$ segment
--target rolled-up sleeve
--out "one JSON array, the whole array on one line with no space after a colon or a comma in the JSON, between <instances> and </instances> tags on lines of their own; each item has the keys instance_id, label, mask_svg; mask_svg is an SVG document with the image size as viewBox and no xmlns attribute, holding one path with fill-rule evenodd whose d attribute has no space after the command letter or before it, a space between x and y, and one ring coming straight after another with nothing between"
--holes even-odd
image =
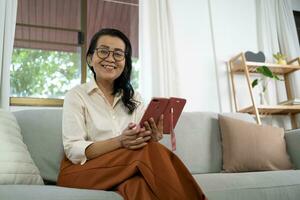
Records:
<instances>
[{"instance_id":1,"label":"rolled-up sleeve","mask_svg":"<svg viewBox=\"0 0 300 200\"><path fill-rule=\"evenodd\" d=\"M66 94L64 101L63 110L63 116L62 135L64 150L67 157L71 162L75 164L79 164L83 165L87 160L87 158L85 154L85 150L89 145L93 143L93 141L87 141L87 131L85 123L84 105L81 99L79 94L72 90Z\"/></svg>"}]
</instances>

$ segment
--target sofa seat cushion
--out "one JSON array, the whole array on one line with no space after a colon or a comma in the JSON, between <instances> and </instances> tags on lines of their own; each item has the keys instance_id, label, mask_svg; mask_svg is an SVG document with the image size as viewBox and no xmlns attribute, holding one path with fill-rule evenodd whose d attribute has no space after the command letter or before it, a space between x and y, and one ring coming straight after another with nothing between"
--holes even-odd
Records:
<instances>
[{"instance_id":1,"label":"sofa seat cushion","mask_svg":"<svg viewBox=\"0 0 300 200\"><path fill-rule=\"evenodd\" d=\"M204 191L208 198L209 199L220 199L224 200L228 199L232 200L237 199L249 200L258 199L270 199L274 200L279 199L299 200L300 192L300 170L283 170L281 171L270 171L256 172L234 173L222 173L200 174L195 174L193 175L196 180Z\"/></svg>"},{"instance_id":2,"label":"sofa seat cushion","mask_svg":"<svg viewBox=\"0 0 300 200\"><path fill-rule=\"evenodd\" d=\"M78 189L55 186L51 186L29 185L0 185L0 199L11 200L21 199L24 200L63 200L71 200L69 199L76 200L119 200L124 199L120 195L114 192L95 190Z\"/></svg>"}]
</instances>

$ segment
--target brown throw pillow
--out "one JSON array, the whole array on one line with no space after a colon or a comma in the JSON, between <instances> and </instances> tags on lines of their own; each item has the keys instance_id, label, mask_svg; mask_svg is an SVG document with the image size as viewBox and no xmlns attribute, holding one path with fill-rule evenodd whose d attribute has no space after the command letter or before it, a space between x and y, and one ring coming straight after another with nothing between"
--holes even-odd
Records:
<instances>
[{"instance_id":1,"label":"brown throw pillow","mask_svg":"<svg viewBox=\"0 0 300 200\"><path fill-rule=\"evenodd\" d=\"M284 129L263 125L259 125L232 118L227 116L219 115L219 121L221 132L223 155L223 168L225 172L238 172L255 171L278 170L283 170L292 169L292 165L286 150L286 146L284 138Z\"/></svg>"}]
</instances>

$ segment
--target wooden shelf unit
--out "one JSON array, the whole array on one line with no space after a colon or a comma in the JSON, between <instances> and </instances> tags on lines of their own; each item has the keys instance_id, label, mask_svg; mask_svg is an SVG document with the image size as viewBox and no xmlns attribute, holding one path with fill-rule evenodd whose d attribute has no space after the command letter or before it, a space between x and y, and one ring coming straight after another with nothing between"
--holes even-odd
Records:
<instances>
[{"instance_id":1,"label":"wooden shelf unit","mask_svg":"<svg viewBox=\"0 0 300 200\"><path fill-rule=\"evenodd\" d=\"M229 63L231 80L232 89L233 93L233 97L236 111L239 112L247 113L255 115L258 124L261 124L261 115L291 115L292 129L297 128L296 117L295 119L295 114L300 113L300 105L258 105L255 101L253 90L251 84L251 77L250 79L251 74L257 74L256 69L261 66L266 66L275 74L279 75L283 75L286 89L287 96L288 100L292 98L289 78L289 74L298 70L300 70L300 56L290 61L285 65L275 64L271 63L251 62L246 61L244 53L243 52L230 59ZM238 108L236 93L236 87L234 79L234 74L244 74L246 78L252 104L251 106L244 108Z\"/></svg>"},{"instance_id":2,"label":"wooden shelf unit","mask_svg":"<svg viewBox=\"0 0 300 200\"><path fill-rule=\"evenodd\" d=\"M248 67L248 71L251 73L257 73L255 69L261 66L266 66L274 73L278 75L283 75L291 73L300 69L300 66L290 65L282 65L269 63L253 62L248 62L246 61L245 63ZM232 69L232 72L237 73L244 73L245 71L244 67L242 63L238 63L237 65L236 63Z\"/></svg>"}]
</instances>

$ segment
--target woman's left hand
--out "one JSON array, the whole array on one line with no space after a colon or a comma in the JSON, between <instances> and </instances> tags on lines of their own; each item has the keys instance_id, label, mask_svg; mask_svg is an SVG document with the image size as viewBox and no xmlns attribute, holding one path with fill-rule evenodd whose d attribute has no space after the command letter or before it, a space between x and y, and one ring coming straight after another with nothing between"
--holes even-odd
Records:
<instances>
[{"instance_id":1,"label":"woman's left hand","mask_svg":"<svg viewBox=\"0 0 300 200\"><path fill-rule=\"evenodd\" d=\"M151 132L151 137L152 137L150 141L154 141L156 142L162 139L163 137L163 115L161 115L159 120L157 124L155 122L153 118L150 118L148 121L144 122L144 127L145 125L146 130L150 130Z\"/></svg>"}]
</instances>

